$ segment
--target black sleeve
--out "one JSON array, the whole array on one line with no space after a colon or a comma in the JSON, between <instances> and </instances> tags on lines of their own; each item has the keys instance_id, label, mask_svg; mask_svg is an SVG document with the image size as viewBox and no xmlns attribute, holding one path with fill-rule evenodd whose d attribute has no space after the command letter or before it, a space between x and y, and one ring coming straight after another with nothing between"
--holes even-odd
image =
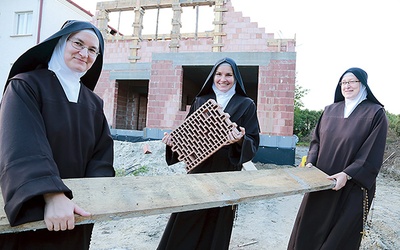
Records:
<instances>
[{"instance_id":1,"label":"black sleeve","mask_svg":"<svg viewBox=\"0 0 400 250\"><path fill-rule=\"evenodd\" d=\"M5 205L5 211L12 226L35 220L39 220L43 218L43 201L42 194L53 192L64 192L70 198L72 198L72 192L61 180L57 166L52 157L52 152L46 137L46 131L40 111L40 100L37 89L20 80L11 80L4 94L0 108L0 180L3 197ZM26 212L29 206L29 213Z\"/></svg>"},{"instance_id":2,"label":"black sleeve","mask_svg":"<svg viewBox=\"0 0 400 250\"><path fill-rule=\"evenodd\" d=\"M244 112L240 120L241 122L237 125L245 128L245 135L242 143L240 146L237 142L231 146L229 155L231 163L237 166L241 169L242 164L253 159L258 150L260 138L259 133L260 132L259 125L255 103L251 101L247 108Z\"/></svg>"},{"instance_id":3,"label":"black sleeve","mask_svg":"<svg viewBox=\"0 0 400 250\"><path fill-rule=\"evenodd\" d=\"M103 116L103 129L100 137L97 141L94 151L93 155L87 166L85 176L88 177L115 177L115 171L113 167L113 156L114 152L113 147L114 146L113 142L106 118Z\"/></svg>"}]
</instances>

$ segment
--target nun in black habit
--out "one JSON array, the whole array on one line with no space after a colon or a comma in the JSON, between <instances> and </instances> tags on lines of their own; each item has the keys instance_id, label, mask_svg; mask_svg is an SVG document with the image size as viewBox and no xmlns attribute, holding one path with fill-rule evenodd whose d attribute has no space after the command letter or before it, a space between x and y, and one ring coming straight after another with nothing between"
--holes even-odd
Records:
<instances>
[{"instance_id":1,"label":"nun in black habit","mask_svg":"<svg viewBox=\"0 0 400 250\"><path fill-rule=\"evenodd\" d=\"M231 171L241 171L243 163L251 160L255 155L258 149L259 143L259 126L255 104L253 100L247 96L239 70L235 62L229 58L224 58L215 64L202 88L196 97L189 111L188 116L189 116L209 99L214 99L223 107L224 111L230 115L230 120L235 123L241 128L238 134L233 133L229 135L232 143L220 149L198 166L190 171L189 174ZM235 215L236 206L228 206L177 213L173 213L170 218L158 247L159 250L189 250L196 249L219 250L228 249ZM166 161L170 165L178 162L177 158L177 154L172 151L170 145L170 135L166 133L162 141L167 144L166 149Z\"/></svg>"},{"instance_id":2,"label":"nun in black habit","mask_svg":"<svg viewBox=\"0 0 400 250\"><path fill-rule=\"evenodd\" d=\"M74 214L87 216L91 215L72 201L73 193L63 182L63 178L73 178L114 176L113 161L113 142L103 110L103 102L93 91L101 72L103 59L104 43L102 36L98 29L90 23L81 21L67 21L59 31L41 43L33 47L20 56L12 66L4 91L0 109L0 182L5 205L5 211L11 226L44 219L47 229L8 234L0 234L0 249L88 249L92 230L93 224L75 226Z\"/></svg>"},{"instance_id":3,"label":"nun in black habit","mask_svg":"<svg viewBox=\"0 0 400 250\"><path fill-rule=\"evenodd\" d=\"M336 180L336 186L331 190L318 191L305 194L297 215L287 249L306 250L332 249L351 250L359 249L368 212L375 193L376 179L382 165L388 127L388 123L383 106L372 93L367 83L367 73L359 68L350 68L340 77L335 94L334 103L325 108L317 124L311 141L307 158L307 167L316 167L329 175L327 179Z\"/></svg>"}]
</instances>

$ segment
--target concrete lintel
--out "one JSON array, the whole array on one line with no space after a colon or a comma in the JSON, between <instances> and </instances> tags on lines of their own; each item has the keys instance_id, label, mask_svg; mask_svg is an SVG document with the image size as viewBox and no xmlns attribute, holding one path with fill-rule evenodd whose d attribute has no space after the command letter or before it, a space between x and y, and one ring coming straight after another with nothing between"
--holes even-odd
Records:
<instances>
[{"instance_id":1,"label":"concrete lintel","mask_svg":"<svg viewBox=\"0 0 400 250\"><path fill-rule=\"evenodd\" d=\"M103 66L103 70L118 71L144 71L142 70L149 71L150 73L151 68L151 64L149 63L137 63L133 64L129 63L105 63Z\"/></svg>"},{"instance_id":2,"label":"concrete lintel","mask_svg":"<svg viewBox=\"0 0 400 250\"><path fill-rule=\"evenodd\" d=\"M125 80L149 80L150 78L150 72L144 71L113 71L115 72L110 72L110 80L116 80L114 79Z\"/></svg>"},{"instance_id":3,"label":"concrete lintel","mask_svg":"<svg viewBox=\"0 0 400 250\"><path fill-rule=\"evenodd\" d=\"M142 58L139 56L130 56L129 55L128 60L139 60Z\"/></svg>"},{"instance_id":4,"label":"concrete lintel","mask_svg":"<svg viewBox=\"0 0 400 250\"><path fill-rule=\"evenodd\" d=\"M103 66L103 70L109 70L110 74L109 79L112 80L119 79L140 80L146 80L150 79L151 69L151 64L149 63L113 63L111 64L104 64Z\"/></svg>"},{"instance_id":5,"label":"concrete lintel","mask_svg":"<svg viewBox=\"0 0 400 250\"><path fill-rule=\"evenodd\" d=\"M212 65L217 61L225 57L229 57L235 60L238 65L254 65L267 66L271 60L296 60L296 52L192 52L184 52L180 53L153 53L152 58L154 60L167 60L172 61L176 65L196 66L205 65L207 66Z\"/></svg>"},{"instance_id":6,"label":"concrete lintel","mask_svg":"<svg viewBox=\"0 0 400 250\"><path fill-rule=\"evenodd\" d=\"M213 10L216 12L226 12L229 10L225 7L217 7Z\"/></svg>"}]
</instances>

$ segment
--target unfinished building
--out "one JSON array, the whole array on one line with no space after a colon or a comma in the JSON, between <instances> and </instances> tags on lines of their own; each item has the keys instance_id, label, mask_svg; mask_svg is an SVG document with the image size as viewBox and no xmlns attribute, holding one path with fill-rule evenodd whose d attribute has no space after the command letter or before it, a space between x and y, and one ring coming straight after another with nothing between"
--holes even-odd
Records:
<instances>
[{"instance_id":1,"label":"unfinished building","mask_svg":"<svg viewBox=\"0 0 400 250\"><path fill-rule=\"evenodd\" d=\"M296 141L293 135L294 98L296 67L295 39L276 39L273 33L268 33L256 23L250 21L250 17L244 17L241 12L235 12L231 0L118 0L116 1L98 2L95 20L97 26L102 32L105 39L105 53L103 71L95 92L105 100L105 113L114 135L138 137L152 139L160 139L165 131L171 131L180 125L186 116L193 98L199 91L215 62L224 57L230 57L237 62L248 94L256 103L261 132L260 150L254 161L268 162L280 164L294 164L295 146ZM183 13L189 9L194 10L193 24L195 29L187 34L182 31ZM208 19L212 27L208 32L199 29L202 8L211 8L212 12ZM143 34L147 13L156 13L153 17L155 25L153 34ZM131 20L129 32L121 32L121 18L122 13L130 13ZM117 25L110 30L110 16L117 13L118 18ZM168 22L170 31L162 33L157 27ZM170 14L167 21L160 19L160 11Z\"/></svg>"}]
</instances>

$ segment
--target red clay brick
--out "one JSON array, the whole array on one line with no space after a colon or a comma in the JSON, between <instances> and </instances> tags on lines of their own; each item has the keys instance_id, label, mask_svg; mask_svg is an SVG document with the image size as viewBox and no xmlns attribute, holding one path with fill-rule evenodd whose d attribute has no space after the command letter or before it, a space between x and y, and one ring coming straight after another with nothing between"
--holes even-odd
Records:
<instances>
[{"instance_id":1,"label":"red clay brick","mask_svg":"<svg viewBox=\"0 0 400 250\"><path fill-rule=\"evenodd\" d=\"M219 149L228 143L228 133L233 130L236 129L237 125L229 120L229 114L223 112L222 107L217 104L214 99L210 99L186 119L184 121L180 126L171 133L173 145L171 149L179 155L178 159L186 163L186 170L189 172L209 157Z\"/></svg>"}]
</instances>

